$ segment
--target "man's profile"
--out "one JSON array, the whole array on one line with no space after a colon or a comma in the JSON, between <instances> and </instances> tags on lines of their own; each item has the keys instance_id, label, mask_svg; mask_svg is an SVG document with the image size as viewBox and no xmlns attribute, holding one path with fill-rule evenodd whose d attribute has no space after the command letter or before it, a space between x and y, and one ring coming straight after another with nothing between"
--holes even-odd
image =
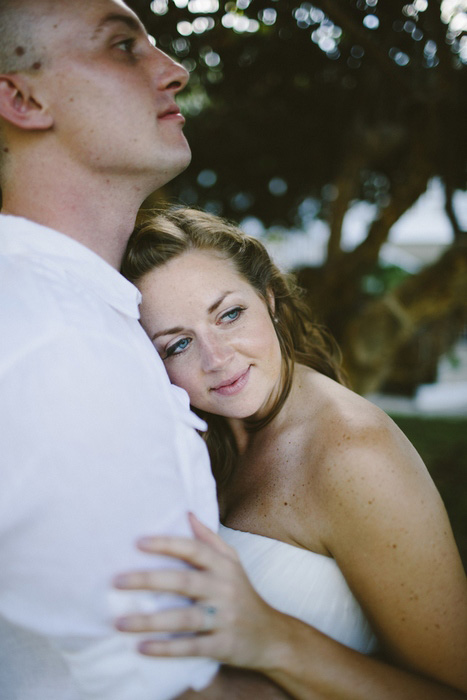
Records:
<instances>
[{"instance_id":1,"label":"man's profile","mask_svg":"<svg viewBox=\"0 0 467 700\"><path fill-rule=\"evenodd\" d=\"M176 697L188 687L205 687L218 668L211 660L148 661L134 651L135 643L112 629L112 618L130 604L129 596L111 590L112 576L125 566L141 566L146 559L134 549L135 538L152 531L190 534L186 512L193 511L214 528L217 524L217 503L205 445L194 429L203 425L190 411L186 394L174 391L152 346L138 322L140 294L117 270L142 199L184 169L191 158L175 96L187 83L186 71L152 45L138 17L120 0L0 0L0 178L3 200L0 230L0 418L2 433L0 513L0 693L3 698L75 700L85 698L117 700ZM159 605L149 596L144 605Z\"/></svg>"}]
</instances>

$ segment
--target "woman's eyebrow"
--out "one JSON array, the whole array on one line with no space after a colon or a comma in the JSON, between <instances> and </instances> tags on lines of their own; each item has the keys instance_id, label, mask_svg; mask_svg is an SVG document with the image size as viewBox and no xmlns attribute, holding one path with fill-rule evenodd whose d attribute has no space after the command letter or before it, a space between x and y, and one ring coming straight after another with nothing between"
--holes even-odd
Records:
<instances>
[{"instance_id":1,"label":"woman's eyebrow","mask_svg":"<svg viewBox=\"0 0 467 700\"><path fill-rule=\"evenodd\" d=\"M179 333L183 331L183 327L178 326L176 327L175 327L156 332L150 339L154 341L157 338L161 336Z\"/></svg>"},{"instance_id":2,"label":"woman's eyebrow","mask_svg":"<svg viewBox=\"0 0 467 700\"><path fill-rule=\"evenodd\" d=\"M210 314L216 310L224 300L227 296L233 293L232 291L225 291L227 292L223 292L221 296L208 308L208 313Z\"/></svg>"},{"instance_id":3,"label":"woman's eyebrow","mask_svg":"<svg viewBox=\"0 0 467 700\"><path fill-rule=\"evenodd\" d=\"M185 328L178 326L158 331L153 335L151 337L152 342L159 337L166 335L176 334L182 332ZM216 310L222 303L227 296L233 293L232 291L225 291L208 309L208 314L210 314Z\"/></svg>"}]
</instances>

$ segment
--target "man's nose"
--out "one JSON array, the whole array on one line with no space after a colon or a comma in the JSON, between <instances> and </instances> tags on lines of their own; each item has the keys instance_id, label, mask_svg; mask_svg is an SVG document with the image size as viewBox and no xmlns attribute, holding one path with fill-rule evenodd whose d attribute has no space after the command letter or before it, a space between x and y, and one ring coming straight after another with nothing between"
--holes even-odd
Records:
<instances>
[{"instance_id":1,"label":"man's nose","mask_svg":"<svg viewBox=\"0 0 467 700\"><path fill-rule=\"evenodd\" d=\"M234 354L234 351L231 345L224 339L212 335L204 340L202 348L202 363L204 371L216 371L227 367Z\"/></svg>"},{"instance_id":2,"label":"man's nose","mask_svg":"<svg viewBox=\"0 0 467 700\"><path fill-rule=\"evenodd\" d=\"M187 85L189 77L188 71L181 65L173 60L166 54L155 47L153 56L158 68L157 83L158 90L170 90L175 94L182 90Z\"/></svg>"}]
</instances>

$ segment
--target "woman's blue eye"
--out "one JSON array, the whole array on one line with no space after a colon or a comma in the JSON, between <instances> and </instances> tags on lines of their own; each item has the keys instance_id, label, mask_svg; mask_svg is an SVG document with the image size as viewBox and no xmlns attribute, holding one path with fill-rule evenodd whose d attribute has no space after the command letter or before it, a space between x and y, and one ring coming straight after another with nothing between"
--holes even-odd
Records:
<instances>
[{"instance_id":1,"label":"woman's blue eye","mask_svg":"<svg viewBox=\"0 0 467 700\"><path fill-rule=\"evenodd\" d=\"M169 357L175 354L178 354L186 349L191 342L191 338L183 338L175 343L167 349L166 353L166 357Z\"/></svg>"},{"instance_id":2,"label":"woman's blue eye","mask_svg":"<svg viewBox=\"0 0 467 700\"><path fill-rule=\"evenodd\" d=\"M243 309L239 307L237 307L222 315L222 319L227 319L228 321L232 321L237 319L243 311Z\"/></svg>"}]
</instances>

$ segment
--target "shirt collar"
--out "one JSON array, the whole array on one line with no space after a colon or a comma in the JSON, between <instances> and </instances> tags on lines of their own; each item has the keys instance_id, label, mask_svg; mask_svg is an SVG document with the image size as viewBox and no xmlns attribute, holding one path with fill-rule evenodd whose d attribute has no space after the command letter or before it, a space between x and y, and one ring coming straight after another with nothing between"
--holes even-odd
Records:
<instances>
[{"instance_id":1,"label":"shirt collar","mask_svg":"<svg viewBox=\"0 0 467 700\"><path fill-rule=\"evenodd\" d=\"M138 319L141 295L138 289L102 258L85 246L68 236L50 228L21 217L0 214L0 253L23 256L38 261L44 266L65 277L70 277L100 297L107 303L124 314Z\"/></svg>"}]
</instances>

